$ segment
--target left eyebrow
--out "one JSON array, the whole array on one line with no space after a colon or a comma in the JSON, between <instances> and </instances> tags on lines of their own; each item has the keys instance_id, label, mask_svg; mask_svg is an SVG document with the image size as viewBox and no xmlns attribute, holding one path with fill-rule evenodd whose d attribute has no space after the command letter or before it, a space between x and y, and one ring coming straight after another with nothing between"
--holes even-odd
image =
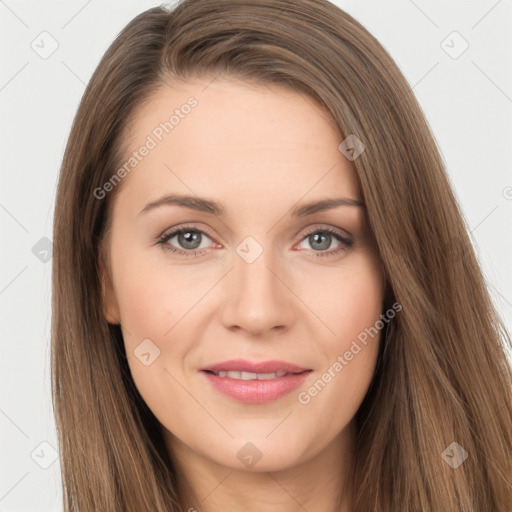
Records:
<instances>
[{"instance_id":1,"label":"left eyebrow","mask_svg":"<svg viewBox=\"0 0 512 512\"><path fill-rule=\"evenodd\" d=\"M336 208L340 206L347 206L364 208L364 204L361 200L349 198L329 198L300 205L294 208L291 213L292 216L301 217L311 215L318 212Z\"/></svg>"},{"instance_id":2,"label":"left eyebrow","mask_svg":"<svg viewBox=\"0 0 512 512\"><path fill-rule=\"evenodd\" d=\"M140 215L156 208L166 205L175 205L212 214L221 217L225 215L225 210L222 204L212 200L195 196L179 195L173 194L164 196L147 204L138 215ZM333 209L342 206L359 207L364 209L364 204L361 200L350 198L329 198L298 205L292 210L290 214L296 217L304 217L322 211Z\"/></svg>"}]
</instances>

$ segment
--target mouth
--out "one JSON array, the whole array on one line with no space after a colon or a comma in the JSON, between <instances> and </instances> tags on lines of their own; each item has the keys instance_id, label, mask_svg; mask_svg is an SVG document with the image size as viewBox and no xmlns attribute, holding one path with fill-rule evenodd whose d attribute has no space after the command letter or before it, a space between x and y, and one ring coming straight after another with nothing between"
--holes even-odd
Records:
<instances>
[{"instance_id":1,"label":"mouth","mask_svg":"<svg viewBox=\"0 0 512 512\"><path fill-rule=\"evenodd\" d=\"M306 369L287 363L280 362L252 363L245 361L231 361L200 370L214 389L223 395L240 402L251 404L261 404L277 400L287 395L300 386L312 371L312 369ZM230 366L239 366L235 369L226 368Z\"/></svg>"}]
</instances>

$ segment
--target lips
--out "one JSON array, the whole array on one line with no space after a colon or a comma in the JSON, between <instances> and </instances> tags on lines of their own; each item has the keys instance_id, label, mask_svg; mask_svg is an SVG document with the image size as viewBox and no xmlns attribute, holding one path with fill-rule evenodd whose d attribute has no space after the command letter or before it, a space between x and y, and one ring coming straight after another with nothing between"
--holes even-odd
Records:
<instances>
[{"instance_id":1,"label":"lips","mask_svg":"<svg viewBox=\"0 0 512 512\"><path fill-rule=\"evenodd\" d=\"M277 400L287 395L302 384L312 370L284 361L267 361L258 363L244 360L231 360L209 366L201 369L201 373L205 376L207 381L220 393L232 399L249 404L261 404Z\"/></svg>"}]
</instances>

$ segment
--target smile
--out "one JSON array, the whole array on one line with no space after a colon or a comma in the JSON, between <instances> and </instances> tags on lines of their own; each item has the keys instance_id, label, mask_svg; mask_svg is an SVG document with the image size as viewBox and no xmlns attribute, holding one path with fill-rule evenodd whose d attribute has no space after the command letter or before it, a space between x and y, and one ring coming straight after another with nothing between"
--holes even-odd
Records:
<instances>
[{"instance_id":1,"label":"smile","mask_svg":"<svg viewBox=\"0 0 512 512\"><path fill-rule=\"evenodd\" d=\"M233 371L222 371L216 372L205 370L201 372L216 391L237 401L252 404L260 404L274 401L290 393L301 385L312 370L308 370L298 373L275 372L273 373L257 373Z\"/></svg>"}]
</instances>

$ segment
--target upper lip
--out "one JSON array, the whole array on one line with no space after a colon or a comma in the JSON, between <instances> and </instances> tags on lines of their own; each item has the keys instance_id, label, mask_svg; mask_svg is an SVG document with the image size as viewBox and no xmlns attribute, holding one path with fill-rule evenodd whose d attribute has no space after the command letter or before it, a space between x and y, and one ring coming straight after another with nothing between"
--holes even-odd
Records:
<instances>
[{"instance_id":1,"label":"upper lip","mask_svg":"<svg viewBox=\"0 0 512 512\"><path fill-rule=\"evenodd\" d=\"M288 362L275 360L259 362L253 362L241 359L236 360L230 360L207 366L200 369L204 371L208 370L213 372L226 371L235 371L253 373L273 373L277 372L296 373L301 373L310 369L304 368Z\"/></svg>"}]
</instances>

